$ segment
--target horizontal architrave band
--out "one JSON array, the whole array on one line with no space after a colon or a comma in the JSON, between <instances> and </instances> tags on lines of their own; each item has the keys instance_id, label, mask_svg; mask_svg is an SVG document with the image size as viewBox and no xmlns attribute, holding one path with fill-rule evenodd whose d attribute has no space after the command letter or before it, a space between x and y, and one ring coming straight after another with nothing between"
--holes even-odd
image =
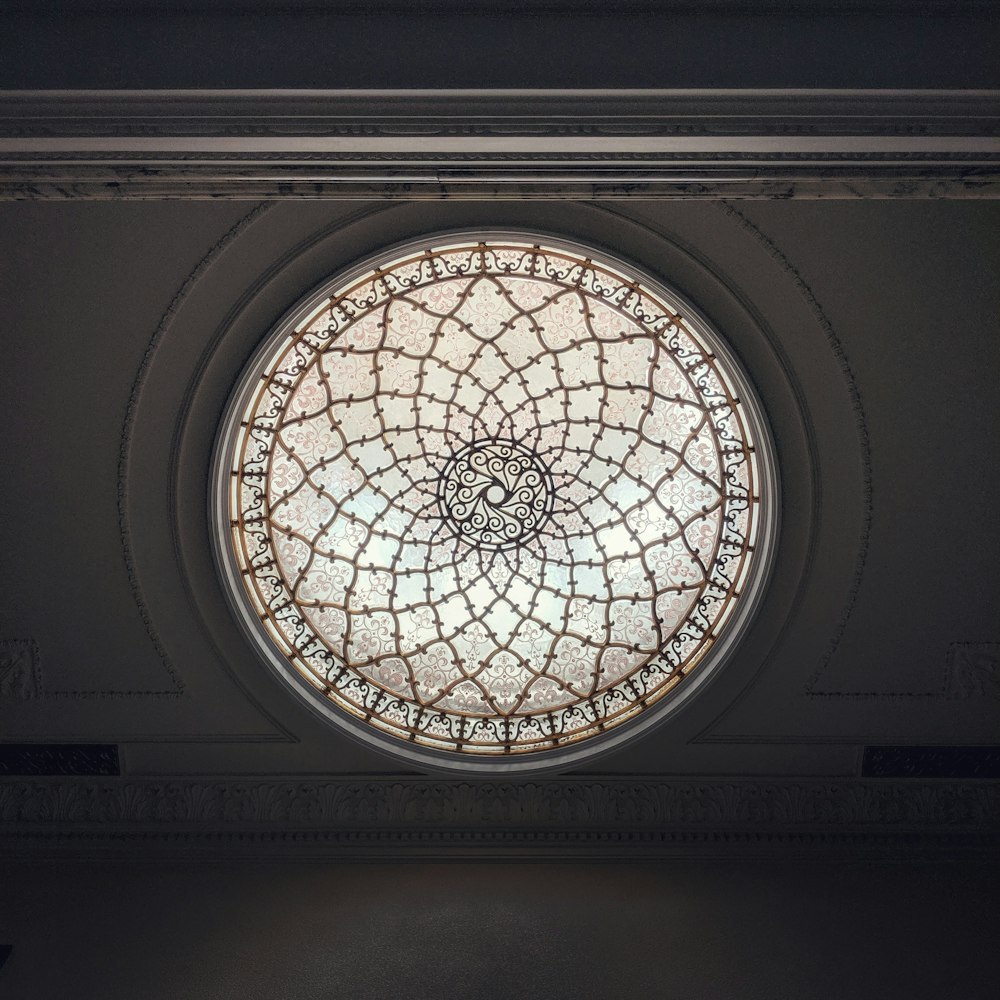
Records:
<instances>
[{"instance_id":1,"label":"horizontal architrave band","mask_svg":"<svg viewBox=\"0 0 1000 1000\"><path fill-rule=\"evenodd\" d=\"M0 95L0 198L15 199L230 198L475 198L842 198L997 197L1000 193L1000 91L589 91L334 91L7 92Z\"/></svg>"},{"instance_id":2,"label":"horizontal architrave band","mask_svg":"<svg viewBox=\"0 0 1000 1000\"><path fill-rule=\"evenodd\" d=\"M256 853L391 854L404 857L438 853L587 855L637 858L676 853L787 853L787 848L898 856L963 852L995 854L1000 846L1000 786L995 782L841 780L661 779L645 777L470 781L401 777L354 777L338 779L55 779L0 782L0 847L5 853L92 852L114 853L159 844L166 850L230 854L236 844Z\"/></svg>"}]
</instances>

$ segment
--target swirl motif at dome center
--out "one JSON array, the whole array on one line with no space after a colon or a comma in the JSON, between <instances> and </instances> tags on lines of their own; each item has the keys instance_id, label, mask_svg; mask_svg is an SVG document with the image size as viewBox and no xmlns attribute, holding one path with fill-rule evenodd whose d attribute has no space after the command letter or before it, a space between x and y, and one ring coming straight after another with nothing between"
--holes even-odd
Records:
<instances>
[{"instance_id":1,"label":"swirl motif at dome center","mask_svg":"<svg viewBox=\"0 0 1000 1000\"><path fill-rule=\"evenodd\" d=\"M704 659L731 620L753 563L761 503L757 452L743 403L705 330L662 291L580 252L500 239L411 250L332 289L295 328L280 330L244 394L228 462L231 553L254 618L284 661L341 711L386 735L426 749L495 756L547 751L607 732L658 702Z\"/></svg>"},{"instance_id":2,"label":"swirl motif at dome center","mask_svg":"<svg viewBox=\"0 0 1000 1000\"><path fill-rule=\"evenodd\" d=\"M490 440L474 443L450 459L440 481L439 494L442 512L461 539L483 547L504 548L520 543L536 530L553 505L551 477L537 458L516 443Z\"/></svg>"}]
</instances>

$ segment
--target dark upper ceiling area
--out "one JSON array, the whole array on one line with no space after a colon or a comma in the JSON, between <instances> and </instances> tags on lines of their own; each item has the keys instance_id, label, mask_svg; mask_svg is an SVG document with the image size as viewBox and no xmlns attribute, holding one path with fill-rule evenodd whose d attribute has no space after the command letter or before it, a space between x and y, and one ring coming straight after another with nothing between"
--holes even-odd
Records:
<instances>
[{"instance_id":1,"label":"dark upper ceiling area","mask_svg":"<svg viewBox=\"0 0 1000 1000\"><path fill-rule=\"evenodd\" d=\"M25 89L166 88L788 88L987 88L997 85L1000 62L1000 20L995 4L877 0L853 3L785 2L639 3L624 1L600 3L523 2L512 4L427 0L422 4L242 2L219 3L5 4L0 87Z\"/></svg>"}]
</instances>

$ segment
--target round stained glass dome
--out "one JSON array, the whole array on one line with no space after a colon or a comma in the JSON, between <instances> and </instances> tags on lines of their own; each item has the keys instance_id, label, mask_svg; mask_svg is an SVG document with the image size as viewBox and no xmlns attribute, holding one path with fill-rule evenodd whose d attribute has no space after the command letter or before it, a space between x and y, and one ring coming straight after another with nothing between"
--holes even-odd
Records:
<instances>
[{"instance_id":1,"label":"round stained glass dome","mask_svg":"<svg viewBox=\"0 0 1000 1000\"><path fill-rule=\"evenodd\" d=\"M769 439L749 386L719 336L678 297L625 263L562 241L500 235L446 237L404 247L326 283L268 337L236 390L217 453L216 503L222 573L247 629L273 666L329 718L368 740L412 758L459 767L534 767L590 752L646 727L725 657L748 620L766 573L777 502Z\"/></svg>"}]
</instances>

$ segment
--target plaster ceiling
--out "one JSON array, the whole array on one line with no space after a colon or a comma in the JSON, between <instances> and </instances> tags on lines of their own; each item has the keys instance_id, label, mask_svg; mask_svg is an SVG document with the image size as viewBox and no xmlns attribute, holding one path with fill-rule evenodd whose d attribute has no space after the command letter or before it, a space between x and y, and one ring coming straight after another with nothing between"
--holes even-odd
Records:
<instances>
[{"instance_id":1,"label":"plaster ceiling","mask_svg":"<svg viewBox=\"0 0 1000 1000\"><path fill-rule=\"evenodd\" d=\"M7 683L0 698L0 722L7 741L120 743L128 775L332 775L393 773L399 764L329 727L276 684L240 632L224 600L209 549L207 489L208 459L223 405L245 360L291 301L343 266L389 243L447 228L522 224L593 241L640 262L702 305L751 373L774 427L781 477L783 519L774 578L757 621L731 663L667 723L599 761L601 773L689 776L848 776L858 773L860 748L872 744L985 744L995 739L1000 639L994 616L998 562L989 499L996 487L996 339L997 211L991 203L787 204L628 204L621 207L289 204L5 205L1 211L9 248L4 267L3 323L8 335L4 424L15 429L5 447L4 594L0 639L33 670L33 679Z\"/></svg>"}]
</instances>

